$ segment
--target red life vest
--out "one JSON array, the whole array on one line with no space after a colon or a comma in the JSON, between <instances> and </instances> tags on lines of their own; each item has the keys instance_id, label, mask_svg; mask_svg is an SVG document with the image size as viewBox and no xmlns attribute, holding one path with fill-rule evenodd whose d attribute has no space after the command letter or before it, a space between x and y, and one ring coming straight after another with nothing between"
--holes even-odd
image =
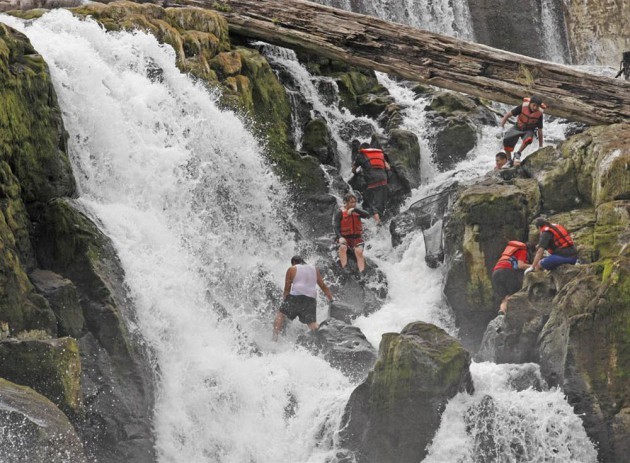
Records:
<instances>
[{"instance_id":1,"label":"red life vest","mask_svg":"<svg viewBox=\"0 0 630 463\"><path fill-rule=\"evenodd\" d=\"M500 268L509 269L513 269L513 266L509 259L513 257L517 260L527 263L527 246L525 243L517 241L509 241L501 256L498 261L493 270L502 269Z\"/></svg>"},{"instance_id":2,"label":"red life vest","mask_svg":"<svg viewBox=\"0 0 630 463\"><path fill-rule=\"evenodd\" d=\"M555 249L567 248L572 247L574 243L567 230L562 225L556 224L552 224L549 226L544 226L541 228L541 232L551 232L553 236L553 242ZM554 250L550 248L546 250L552 254Z\"/></svg>"},{"instance_id":3,"label":"red life vest","mask_svg":"<svg viewBox=\"0 0 630 463\"><path fill-rule=\"evenodd\" d=\"M378 149L366 148L359 151L364 154L368 160L372 169L385 169L386 167L385 162L385 158L382 150Z\"/></svg>"},{"instance_id":4,"label":"red life vest","mask_svg":"<svg viewBox=\"0 0 630 463\"><path fill-rule=\"evenodd\" d=\"M340 228L340 232L343 237L356 238L360 237L362 233L362 225L360 216L354 212L350 214L344 209L342 207L341 212L342 214Z\"/></svg>"},{"instance_id":5,"label":"red life vest","mask_svg":"<svg viewBox=\"0 0 630 463\"><path fill-rule=\"evenodd\" d=\"M533 111L529 108L530 98L524 98L522 104L521 111L516 122L516 125L519 130L531 130L535 129L538 125L539 121L543 116L544 110L546 109L546 105L542 104L538 107L540 108L535 111Z\"/></svg>"}]
</instances>

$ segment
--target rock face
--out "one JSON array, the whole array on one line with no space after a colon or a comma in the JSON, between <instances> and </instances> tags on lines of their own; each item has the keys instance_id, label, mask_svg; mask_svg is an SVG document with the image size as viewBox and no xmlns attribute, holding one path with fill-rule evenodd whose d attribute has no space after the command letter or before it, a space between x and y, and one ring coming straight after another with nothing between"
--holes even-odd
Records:
<instances>
[{"instance_id":1,"label":"rock face","mask_svg":"<svg viewBox=\"0 0 630 463\"><path fill-rule=\"evenodd\" d=\"M134 318L122 285L122 272L111 244L88 218L74 209L71 202L59 198L74 195L75 183L66 152L66 134L47 66L23 35L0 23L0 146L4 155L0 165L0 323L3 340L0 344L1 376L31 387L47 397L66 413L84 442L90 460L150 462L155 460L151 427L153 373L149 369L138 339L128 333L126 324ZM25 423L23 437L28 440L36 435L49 440L50 433ZM63 454L48 457L37 448L31 461L61 461ZM74 336L57 339L58 334ZM77 457L66 461L83 461Z\"/></svg>"},{"instance_id":2,"label":"rock face","mask_svg":"<svg viewBox=\"0 0 630 463\"><path fill-rule=\"evenodd\" d=\"M20 386L0 378L0 420L3 430L0 436L0 460L7 462L58 463L72 462L77 463L83 463L87 462L80 440L66 416L57 409L54 404L28 387Z\"/></svg>"},{"instance_id":3,"label":"rock face","mask_svg":"<svg viewBox=\"0 0 630 463\"><path fill-rule=\"evenodd\" d=\"M600 462L618 462L627 459L630 428L628 397L630 383L625 379L630 361L627 308L630 297L628 286L630 271L630 235L628 231L630 204L630 177L627 167L630 160L630 124L596 127L572 137L556 148L546 148L531 155L524 162L522 170L533 177L526 182L535 181L523 217L525 228L520 240L538 241L538 233L531 224L532 213L542 209L553 222L564 224L573 234L581 265L561 267L551 272L528 274L521 290L508 300L506 316L496 318L487 327L478 359L502 362L537 362L548 385L561 387L578 414L582 415L587 434L597 444ZM502 199L486 199L490 202L483 207L469 200L482 192L489 181L485 180L461 193L450 220L449 231L457 230L465 237L457 243L455 235L447 254L453 264L448 274L447 294L460 321L462 312L478 306L480 315L488 301L475 306L476 299L465 293L471 288L483 288L482 279L491 269L482 270L491 251L482 239L473 240L474 246L467 245L466 230L483 230L493 220L487 212L473 220L471 213L476 210L495 210L511 195L504 189ZM468 270L467 277L458 271L478 268L479 272ZM515 179L507 183L519 182L522 194L523 180ZM497 186L497 192L506 186ZM485 294L483 290L472 294ZM509 223L517 223L514 217Z\"/></svg>"},{"instance_id":4,"label":"rock face","mask_svg":"<svg viewBox=\"0 0 630 463\"><path fill-rule=\"evenodd\" d=\"M386 333L382 338L377 362L365 381L352 394L347 405L340 431L341 445L354 452L358 462L403 463L421 461L426 454L425 448L431 441L440 421L441 414L447 401L460 391L472 392L473 388L469 369L470 357L459 342L435 326L416 321L406 326L400 333Z\"/></svg>"}]
</instances>

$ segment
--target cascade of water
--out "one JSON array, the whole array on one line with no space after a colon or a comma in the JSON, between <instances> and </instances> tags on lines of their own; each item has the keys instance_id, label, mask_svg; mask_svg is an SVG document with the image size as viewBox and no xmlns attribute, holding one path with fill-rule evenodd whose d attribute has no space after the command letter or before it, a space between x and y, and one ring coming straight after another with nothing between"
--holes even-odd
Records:
<instances>
[{"instance_id":1,"label":"cascade of water","mask_svg":"<svg viewBox=\"0 0 630 463\"><path fill-rule=\"evenodd\" d=\"M454 2L450 0L376 0L366 1L334 0L313 0L318 3L346 10L373 16L383 19L408 25L414 27L468 40L474 40L474 36L471 17L467 2Z\"/></svg>"},{"instance_id":2,"label":"cascade of water","mask_svg":"<svg viewBox=\"0 0 630 463\"><path fill-rule=\"evenodd\" d=\"M295 96L292 101L292 109L294 125L294 135L298 149L301 142L303 125L314 117L323 117L326 121L337 147L342 175L346 176L350 175L351 159L351 151L350 142L355 138L363 142L369 142L372 133L382 133L381 129L373 120L366 117L357 117L353 115L346 109L339 106L339 94L337 84L332 78L312 75L299 61L294 51L283 48L262 43L257 43L274 68L283 70L283 82ZM301 115L305 108L308 110L308 118Z\"/></svg>"},{"instance_id":3,"label":"cascade of water","mask_svg":"<svg viewBox=\"0 0 630 463\"><path fill-rule=\"evenodd\" d=\"M156 355L159 370L154 422L160 461L200 461L235 462L324 461L333 444L333 435L351 388L347 379L320 359L284 344L271 344L272 299L264 295L270 285L276 292L293 250L278 214L285 193L262 159L262 148L233 113L219 111L212 95L177 70L173 50L146 33L107 33L93 21L81 21L65 11L56 10L29 24L8 16L1 19L24 32L48 62L69 135L69 150L81 191L79 199L100 221L116 247L137 312L139 330Z\"/></svg>"},{"instance_id":4,"label":"cascade of water","mask_svg":"<svg viewBox=\"0 0 630 463\"><path fill-rule=\"evenodd\" d=\"M545 44L545 54L544 59L559 63L571 63L570 53L567 44L567 40L566 27L561 7L558 3L558 0L542 0L541 7L541 27Z\"/></svg>"}]
</instances>

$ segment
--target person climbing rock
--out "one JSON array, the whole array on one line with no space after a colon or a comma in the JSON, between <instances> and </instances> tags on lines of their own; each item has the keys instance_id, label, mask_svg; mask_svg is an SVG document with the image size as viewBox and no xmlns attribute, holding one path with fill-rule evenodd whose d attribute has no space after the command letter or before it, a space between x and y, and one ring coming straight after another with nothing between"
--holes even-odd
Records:
<instances>
[{"instance_id":1,"label":"person climbing rock","mask_svg":"<svg viewBox=\"0 0 630 463\"><path fill-rule=\"evenodd\" d=\"M508 164L516 166L520 166L523 151L533 140L537 133L539 143L539 147L543 147L543 114L546 107L543 103L541 97L536 95L529 98L524 98L522 104L513 108L504 115L500 123L500 127L504 127L510 116L517 117L516 123L505 134L503 140L504 150L507 154L508 158ZM522 137L522 142L520 147L516 153L512 154L518 141Z\"/></svg>"},{"instance_id":2,"label":"person climbing rock","mask_svg":"<svg viewBox=\"0 0 630 463\"><path fill-rule=\"evenodd\" d=\"M519 241L509 241L507 245L493 269L492 276L492 282L495 293L501 302L500 303L499 314L505 314L507 307L507 303L511 295L517 292L521 289L523 277L523 271L530 267L528 248L526 244Z\"/></svg>"},{"instance_id":3,"label":"person climbing rock","mask_svg":"<svg viewBox=\"0 0 630 463\"><path fill-rule=\"evenodd\" d=\"M574 243L568 231L562 225L551 223L544 218L537 218L534 225L541 231L536 253L531 266L524 272L526 274L532 271L543 270L552 270L561 265L567 264L574 265L577 261L577 251L574 246ZM549 256L543 258L545 249L549 252Z\"/></svg>"},{"instance_id":4,"label":"person climbing rock","mask_svg":"<svg viewBox=\"0 0 630 463\"><path fill-rule=\"evenodd\" d=\"M500 152L496 154L495 159L495 170L499 170L503 168L508 162L508 159L506 153L502 152Z\"/></svg>"},{"instance_id":5,"label":"person climbing rock","mask_svg":"<svg viewBox=\"0 0 630 463\"><path fill-rule=\"evenodd\" d=\"M313 331L317 330L319 326L316 321L316 308L317 286L319 286L330 302L334 299L329 288L323 280L320 273L316 267L312 265L308 265L300 256L294 256L291 260L291 266L287 269L283 294L283 301L275 317L273 329L273 341L277 341L279 333L284 325L286 317L293 321L297 316L301 323L305 324Z\"/></svg>"},{"instance_id":6,"label":"person climbing rock","mask_svg":"<svg viewBox=\"0 0 630 463\"><path fill-rule=\"evenodd\" d=\"M347 254L349 250L353 251L356 258L358 269L361 274L365 268L365 261L363 255L364 242L362 238L362 224L361 219L371 217L368 212L356 207L357 201L357 197L351 193L347 193L344 197L344 204L342 208L336 212L333 221L334 229L339 247L339 255L340 263L342 268L346 267L348 258Z\"/></svg>"},{"instance_id":7,"label":"person climbing rock","mask_svg":"<svg viewBox=\"0 0 630 463\"><path fill-rule=\"evenodd\" d=\"M617 78L623 75L625 80L630 80L630 51L625 51L622 55L622 60L620 64L620 69L618 73L616 74L615 78Z\"/></svg>"},{"instance_id":8,"label":"person climbing rock","mask_svg":"<svg viewBox=\"0 0 630 463\"><path fill-rule=\"evenodd\" d=\"M352 172L356 174L359 169L363 174L367 183L367 189L365 193L365 201L368 205L367 209L372 213L377 225L381 225L381 217L385 209L387 198L388 171L390 166L387 156L382 150L373 148L361 148L352 165Z\"/></svg>"}]
</instances>

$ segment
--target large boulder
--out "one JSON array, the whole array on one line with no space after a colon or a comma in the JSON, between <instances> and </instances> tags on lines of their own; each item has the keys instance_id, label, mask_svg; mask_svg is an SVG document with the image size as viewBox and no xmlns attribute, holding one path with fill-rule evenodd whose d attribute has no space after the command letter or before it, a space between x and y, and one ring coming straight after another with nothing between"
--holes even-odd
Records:
<instances>
[{"instance_id":1,"label":"large boulder","mask_svg":"<svg viewBox=\"0 0 630 463\"><path fill-rule=\"evenodd\" d=\"M83 406L80 380L81 372L81 364L77 342L71 337L46 340L30 340L26 341L10 340L0 342L0 376L15 383L28 386L49 399L70 417L75 418L81 415Z\"/></svg>"},{"instance_id":2,"label":"large boulder","mask_svg":"<svg viewBox=\"0 0 630 463\"><path fill-rule=\"evenodd\" d=\"M451 170L456 164L464 159L469 151L475 147L477 142L478 127L482 124L491 125L497 124L495 115L479 101L454 92L441 91L434 94L430 104L427 108L427 117L432 129L429 134L429 140L433 148L433 160L440 171Z\"/></svg>"},{"instance_id":3,"label":"large boulder","mask_svg":"<svg viewBox=\"0 0 630 463\"><path fill-rule=\"evenodd\" d=\"M43 396L27 387L17 385L0 378L0 421L2 425L2 431L0 435L0 460L4 462L55 463L83 463L87 462L80 440L68 419L55 405Z\"/></svg>"},{"instance_id":4,"label":"large boulder","mask_svg":"<svg viewBox=\"0 0 630 463\"><path fill-rule=\"evenodd\" d=\"M586 432L599 448L599 460L605 462L624 462L630 450L630 402L630 382L626 379L630 368L630 329L627 309L630 298L630 260L627 256L590 265L558 295L549 320L540 335L538 347L542 372L549 385L560 385L578 414L582 415Z\"/></svg>"},{"instance_id":5,"label":"large boulder","mask_svg":"<svg viewBox=\"0 0 630 463\"><path fill-rule=\"evenodd\" d=\"M387 333L383 335L376 364L366 380L354 390L346 407L340 430L341 446L353 452L357 462L401 463L421 461L426 454L426 449L439 425L441 414L448 400L460 391L472 392L473 388L469 367L471 357L458 341L439 328L422 322L415 322L406 326L400 333Z\"/></svg>"},{"instance_id":6,"label":"large boulder","mask_svg":"<svg viewBox=\"0 0 630 463\"><path fill-rule=\"evenodd\" d=\"M527 241L528 225L538 211L539 196L535 179L514 179L508 182L496 177L489 177L462 191L454 205L451 213L447 216L444 228L444 239L445 259L448 266L445 288L445 295L454 312L462 341L466 347L476 352L488 322L495 317L499 301L495 301L490 277L492 269L508 241L513 240Z\"/></svg>"},{"instance_id":7,"label":"large boulder","mask_svg":"<svg viewBox=\"0 0 630 463\"><path fill-rule=\"evenodd\" d=\"M369 342L359 328L331 317L321 323L319 329L315 332L300 336L297 340L297 343L307 348L316 355L321 355L335 368L341 371L352 380L356 382L364 379L376 360L377 354L375 349Z\"/></svg>"},{"instance_id":8,"label":"large boulder","mask_svg":"<svg viewBox=\"0 0 630 463\"><path fill-rule=\"evenodd\" d=\"M111 243L87 216L75 209L69 200L56 199L50 202L39 217L35 235L37 255L40 266L72 281L76 287L84 314L87 333L78 340L82 365L82 390L85 401L85 421L78 427L89 455L98 455L100 462L129 461L145 462L154 461L153 438L150 425L153 401L153 378L141 340L127 330L127 326L135 322L133 309L130 305L123 282L124 274Z\"/></svg>"},{"instance_id":9,"label":"large boulder","mask_svg":"<svg viewBox=\"0 0 630 463\"><path fill-rule=\"evenodd\" d=\"M338 158L336 154L336 143L331 134L326 122L323 118L315 118L308 122L304 128L302 143L302 150L306 153L317 158L321 164L336 165Z\"/></svg>"}]
</instances>

